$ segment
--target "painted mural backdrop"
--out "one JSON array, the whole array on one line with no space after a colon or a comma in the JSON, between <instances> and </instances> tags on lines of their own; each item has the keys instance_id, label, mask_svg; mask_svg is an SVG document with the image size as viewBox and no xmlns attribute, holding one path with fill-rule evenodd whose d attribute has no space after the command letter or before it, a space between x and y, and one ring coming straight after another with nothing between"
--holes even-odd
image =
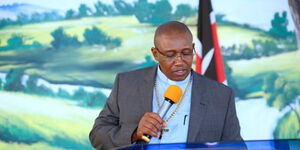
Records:
<instances>
[{"instance_id":1,"label":"painted mural backdrop","mask_svg":"<svg viewBox=\"0 0 300 150\"><path fill-rule=\"evenodd\" d=\"M150 52L152 45L153 33L157 25L169 20L178 20L188 24L196 38L196 29L198 1L136 0L109 0L105 1L89 0L40 1L36 0L0 0L0 149L92 149L88 139L88 134L96 117L104 104L112 86L116 73L141 68L155 64ZM288 2L284 0L252 0L246 1L230 0L226 1L214 0L213 4L218 25L219 38L226 66L226 71L229 84L235 90L237 110L242 129L242 135L245 140L300 138L299 116L300 112L299 102L300 88L300 55L297 43L295 28Z\"/></svg>"}]
</instances>

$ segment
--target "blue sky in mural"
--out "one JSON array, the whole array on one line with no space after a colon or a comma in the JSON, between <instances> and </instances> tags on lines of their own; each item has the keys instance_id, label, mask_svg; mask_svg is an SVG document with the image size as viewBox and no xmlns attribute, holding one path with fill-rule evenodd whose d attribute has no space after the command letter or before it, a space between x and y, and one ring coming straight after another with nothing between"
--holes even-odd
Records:
<instances>
[{"instance_id":1,"label":"blue sky in mural","mask_svg":"<svg viewBox=\"0 0 300 150\"><path fill-rule=\"evenodd\" d=\"M237 22L242 24L245 23L267 30L271 27L270 21L275 12L289 11L288 2L285 0L277 0L278 2L274 3L274 0L225 0L227 1L221 0L212 0L215 11L215 13L221 13L226 14L226 19ZM64 4L62 6L61 1L54 1L48 2L50 1L33 0L27 1L29 0L1 0L0 5L3 5L17 3L24 3L36 5L44 8L51 9L55 9L59 11L65 11L70 8L77 9L80 3L84 3L92 7L94 3L99 0L64 0ZM190 0L184 2L192 6L197 7L198 0ZM171 0L170 2L174 9L177 4L182 3L182 0ZM289 29L294 29L294 25L292 23L291 17L288 12L289 24ZM104 0L100 2L112 4L114 0ZM254 11L252 7L247 7L255 4L256 8ZM137 0L125 0L128 2L133 2ZM157 0L149 0L151 3ZM1 13L4 10L0 10ZM257 15L252 15L255 13ZM230 7L227 6L230 5Z\"/></svg>"},{"instance_id":2,"label":"blue sky in mural","mask_svg":"<svg viewBox=\"0 0 300 150\"><path fill-rule=\"evenodd\" d=\"M273 17L275 12L280 12L287 11L288 13L289 25L289 29L294 29L294 27L289 11L288 1L286 0L275 0L278 2L274 2L274 0L212 0L214 8L216 12L217 13L221 13L226 14L226 19L237 22L238 23L247 23L260 28L267 30L271 27L271 25L270 21ZM255 6L255 10L254 7L251 6ZM233 5L228 5L231 4Z\"/></svg>"}]
</instances>

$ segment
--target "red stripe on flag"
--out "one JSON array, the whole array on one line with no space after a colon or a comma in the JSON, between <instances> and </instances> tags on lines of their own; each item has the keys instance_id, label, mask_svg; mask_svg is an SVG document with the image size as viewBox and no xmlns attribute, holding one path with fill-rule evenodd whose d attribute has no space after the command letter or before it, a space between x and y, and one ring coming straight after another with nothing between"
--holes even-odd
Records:
<instances>
[{"instance_id":1,"label":"red stripe on flag","mask_svg":"<svg viewBox=\"0 0 300 150\"><path fill-rule=\"evenodd\" d=\"M215 69L216 69L217 79L218 82L224 82L226 79L226 77L224 69L223 61L221 52L218 40L217 31L217 27L216 23L212 23L214 24L211 24L212 33L213 41L214 51L215 49L214 53Z\"/></svg>"},{"instance_id":2,"label":"red stripe on flag","mask_svg":"<svg viewBox=\"0 0 300 150\"><path fill-rule=\"evenodd\" d=\"M200 74L202 74L202 68L201 70L202 66L202 58L200 56L196 55L196 72Z\"/></svg>"}]
</instances>

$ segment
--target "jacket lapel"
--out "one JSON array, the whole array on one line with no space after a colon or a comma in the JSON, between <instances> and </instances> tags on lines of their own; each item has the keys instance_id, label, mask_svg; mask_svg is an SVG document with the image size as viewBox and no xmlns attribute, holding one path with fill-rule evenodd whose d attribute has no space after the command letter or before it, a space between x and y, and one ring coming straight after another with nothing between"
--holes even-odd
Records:
<instances>
[{"instance_id":1,"label":"jacket lapel","mask_svg":"<svg viewBox=\"0 0 300 150\"><path fill-rule=\"evenodd\" d=\"M155 84L156 73L157 65L151 67L145 71L144 78L142 83L140 83L139 89L141 97L143 101L143 107L144 112L152 112L152 106L153 92L154 82Z\"/></svg>"},{"instance_id":2,"label":"jacket lapel","mask_svg":"<svg viewBox=\"0 0 300 150\"><path fill-rule=\"evenodd\" d=\"M188 137L187 142L190 143L196 141L197 136L201 127L201 122L202 122L204 117L205 117L207 101L205 98L205 86L201 80L202 77L193 71L193 78L191 102L190 118L188 132Z\"/></svg>"}]
</instances>

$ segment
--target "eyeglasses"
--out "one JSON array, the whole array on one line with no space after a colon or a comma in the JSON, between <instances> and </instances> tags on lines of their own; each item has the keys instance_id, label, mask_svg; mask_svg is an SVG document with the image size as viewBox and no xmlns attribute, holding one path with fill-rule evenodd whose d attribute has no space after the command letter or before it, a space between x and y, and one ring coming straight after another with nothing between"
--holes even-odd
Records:
<instances>
[{"instance_id":1,"label":"eyeglasses","mask_svg":"<svg viewBox=\"0 0 300 150\"><path fill-rule=\"evenodd\" d=\"M169 51L165 53L161 52L158 48L154 48L157 49L158 52L167 59L172 60L174 60L177 56L181 56L181 58L187 60L192 58L194 54L194 47L193 50L190 50L186 49L188 50L183 50L183 51L178 53L178 52L173 51Z\"/></svg>"}]
</instances>

